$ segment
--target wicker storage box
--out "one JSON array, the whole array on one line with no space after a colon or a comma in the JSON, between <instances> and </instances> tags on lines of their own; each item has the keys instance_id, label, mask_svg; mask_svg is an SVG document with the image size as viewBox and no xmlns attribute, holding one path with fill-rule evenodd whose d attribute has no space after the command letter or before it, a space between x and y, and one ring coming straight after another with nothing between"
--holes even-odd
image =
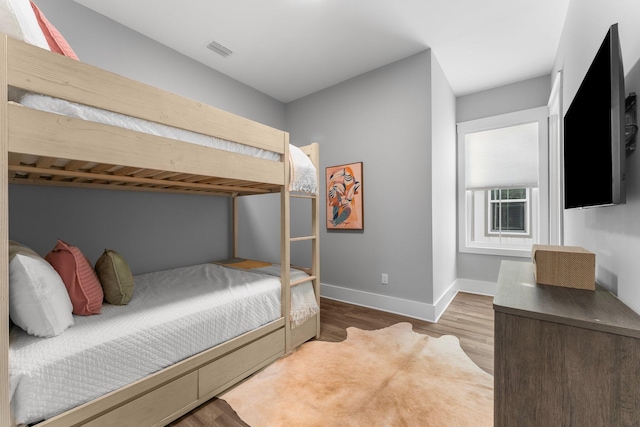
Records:
<instances>
[{"instance_id":1,"label":"wicker storage box","mask_svg":"<svg viewBox=\"0 0 640 427\"><path fill-rule=\"evenodd\" d=\"M595 254L581 247L569 246L537 245L533 245L532 250L532 261L534 264L534 275L536 283L550 285L582 289L595 290Z\"/></svg>"}]
</instances>

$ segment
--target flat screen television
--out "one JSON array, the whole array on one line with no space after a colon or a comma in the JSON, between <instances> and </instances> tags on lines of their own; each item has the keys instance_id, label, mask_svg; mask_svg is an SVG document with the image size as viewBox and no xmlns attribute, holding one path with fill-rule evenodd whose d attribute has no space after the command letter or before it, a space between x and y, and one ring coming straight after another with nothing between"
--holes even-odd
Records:
<instances>
[{"instance_id":1,"label":"flat screen television","mask_svg":"<svg viewBox=\"0 0 640 427\"><path fill-rule=\"evenodd\" d=\"M564 209L618 205L626 202L625 177L625 99L624 76L617 23L610 28L587 72L564 118Z\"/></svg>"}]
</instances>

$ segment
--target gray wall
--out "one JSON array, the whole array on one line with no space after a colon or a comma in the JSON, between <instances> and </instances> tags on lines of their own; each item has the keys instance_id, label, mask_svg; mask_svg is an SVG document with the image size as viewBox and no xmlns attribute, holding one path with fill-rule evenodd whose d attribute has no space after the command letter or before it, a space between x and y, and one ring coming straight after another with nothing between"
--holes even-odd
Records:
<instances>
[{"instance_id":1,"label":"gray wall","mask_svg":"<svg viewBox=\"0 0 640 427\"><path fill-rule=\"evenodd\" d=\"M322 283L369 293L431 303L433 298L431 191L432 184L431 127L431 51L426 51L380 68L288 104L286 108L286 123L293 142L303 144L315 141L321 145L321 176L327 166L363 161L364 231L327 231L324 224L326 203L322 203L321 251ZM381 273L389 273L389 285L381 285ZM324 181L322 187L323 195L326 190Z\"/></svg>"},{"instance_id":2,"label":"gray wall","mask_svg":"<svg viewBox=\"0 0 640 427\"><path fill-rule=\"evenodd\" d=\"M551 90L550 75L544 75L538 77L466 95L458 97L456 107L457 122L461 122L483 118L547 105Z\"/></svg>"},{"instance_id":3,"label":"gray wall","mask_svg":"<svg viewBox=\"0 0 640 427\"><path fill-rule=\"evenodd\" d=\"M219 108L268 125L280 129L284 129L284 104L266 95L146 37L71 0L36 0L35 2L48 18L64 36L82 61L136 80Z\"/></svg>"},{"instance_id":4,"label":"gray wall","mask_svg":"<svg viewBox=\"0 0 640 427\"><path fill-rule=\"evenodd\" d=\"M11 186L9 203L10 238L22 241L43 254L55 246L58 237L80 247L93 263L106 247L123 253L135 274L212 260L230 255L230 204L228 198L216 197L169 195L112 191L90 191L19 186ZM280 129L284 128L284 104L149 39L70 0L43 1L39 0L37 4L60 31L83 61L128 77L226 110ZM110 232L109 225L115 225L115 232ZM279 218L279 209L273 214Z\"/></svg>"},{"instance_id":5,"label":"gray wall","mask_svg":"<svg viewBox=\"0 0 640 427\"><path fill-rule=\"evenodd\" d=\"M551 77L547 75L463 96L457 98L457 122L461 122L513 112L547 105L551 89ZM525 259L518 258L462 253L458 253L457 260L457 274L459 278L495 283L497 281L500 264L503 259L521 261Z\"/></svg>"},{"instance_id":6,"label":"gray wall","mask_svg":"<svg viewBox=\"0 0 640 427\"><path fill-rule=\"evenodd\" d=\"M626 157L627 184L627 205L580 210L566 210L564 217L566 245L582 246L596 254L596 277L599 282L617 294L620 299L640 314L640 263L637 258L640 252L640 156L637 152ZM563 70L563 108L566 112L586 72L610 25L618 22L624 64L626 92L640 93L640 27L637 22L640 15L640 3L636 0L621 0L613 2L605 0L574 0L570 4L552 75L559 70Z\"/></svg>"}]
</instances>

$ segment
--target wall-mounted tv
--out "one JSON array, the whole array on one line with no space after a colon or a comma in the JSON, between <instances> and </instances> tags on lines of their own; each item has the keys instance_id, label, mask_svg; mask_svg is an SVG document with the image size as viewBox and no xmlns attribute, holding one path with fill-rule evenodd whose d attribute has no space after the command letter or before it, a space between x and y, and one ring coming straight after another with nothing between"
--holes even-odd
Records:
<instances>
[{"instance_id":1,"label":"wall-mounted tv","mask_svg":"<svg viewBox=\"0 0 640 427\"><path fill-rule=\"evenodd\" d=\"M618 205L626 202L625 179L625 98L624 75L617 23L610 28L575 96L564 118L564 209Z\"/></svg>"}]
</instances>

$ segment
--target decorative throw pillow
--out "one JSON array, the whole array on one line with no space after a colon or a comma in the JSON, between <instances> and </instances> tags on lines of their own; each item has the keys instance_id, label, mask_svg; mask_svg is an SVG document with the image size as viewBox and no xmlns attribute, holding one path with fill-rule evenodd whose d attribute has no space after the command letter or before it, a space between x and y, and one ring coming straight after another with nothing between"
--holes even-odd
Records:
<instances>
[{"instance_id":1,"label":"decorative throw pillow","mask_svg":"<svg viewBox=\"0 0 640 427\"><path fill-rule=\"evenodd\" d=\"M79 315L100 314L104 296L103 291L95 271L88 260L77 247L70 245L64 241L58 240L56 247L46 255L45 259L50 263L60 276L66 287L73 306L73 313Z\"/></svg>"},{"instance_id":2,"label":"decorative throw pillow","mask_svg":"<svg viewBox=\"0 0 640 427\"><path fill-rule=\"evenodd\" d=\"M96 263L95 269L103 289L104 295L104 299L111 304L118 305L126 305L131 299L134 287L134 280L130 269L124 258L116 251L106 249Z\"/></svg>"},{"instance_id":3,"label":"decorative throw pillow","mask_svg":"<svg viewBox=\"0 0 640 427\"><path fill-rule=\"evenodd\" d=\"M0 32L4 33L11 37L48 50L50 49L43 33L39 25L29 0L0 0Z\"/></svg>"},{"instance_id":4,"label":"decorative throw pillow","mask_svg":"<svg viewBox=\"0 0 640 427\"><path fill-rule=\"evenodd\" d=\"M32 250L14 241L9 241L9 315L12 322L30 334L41 337L51 337L59 334L75 323L72 314L72 305L64 284L58 274L49 263Z\"/></svg>"},{"instance_id":5,"label":"decorative throw pillow","mask_svg":"<svg viewBox=\"0 0 640 427\"><path fill-rule=\"evenodd\" d=\"M30 3L35 15L38 24L46 40L51 51L56 52L63 55L77 60L78 58L74 51L60 32L56 29L54 25L50 23L40 9L31 0Z\"/></svg>"}]
</instances>

